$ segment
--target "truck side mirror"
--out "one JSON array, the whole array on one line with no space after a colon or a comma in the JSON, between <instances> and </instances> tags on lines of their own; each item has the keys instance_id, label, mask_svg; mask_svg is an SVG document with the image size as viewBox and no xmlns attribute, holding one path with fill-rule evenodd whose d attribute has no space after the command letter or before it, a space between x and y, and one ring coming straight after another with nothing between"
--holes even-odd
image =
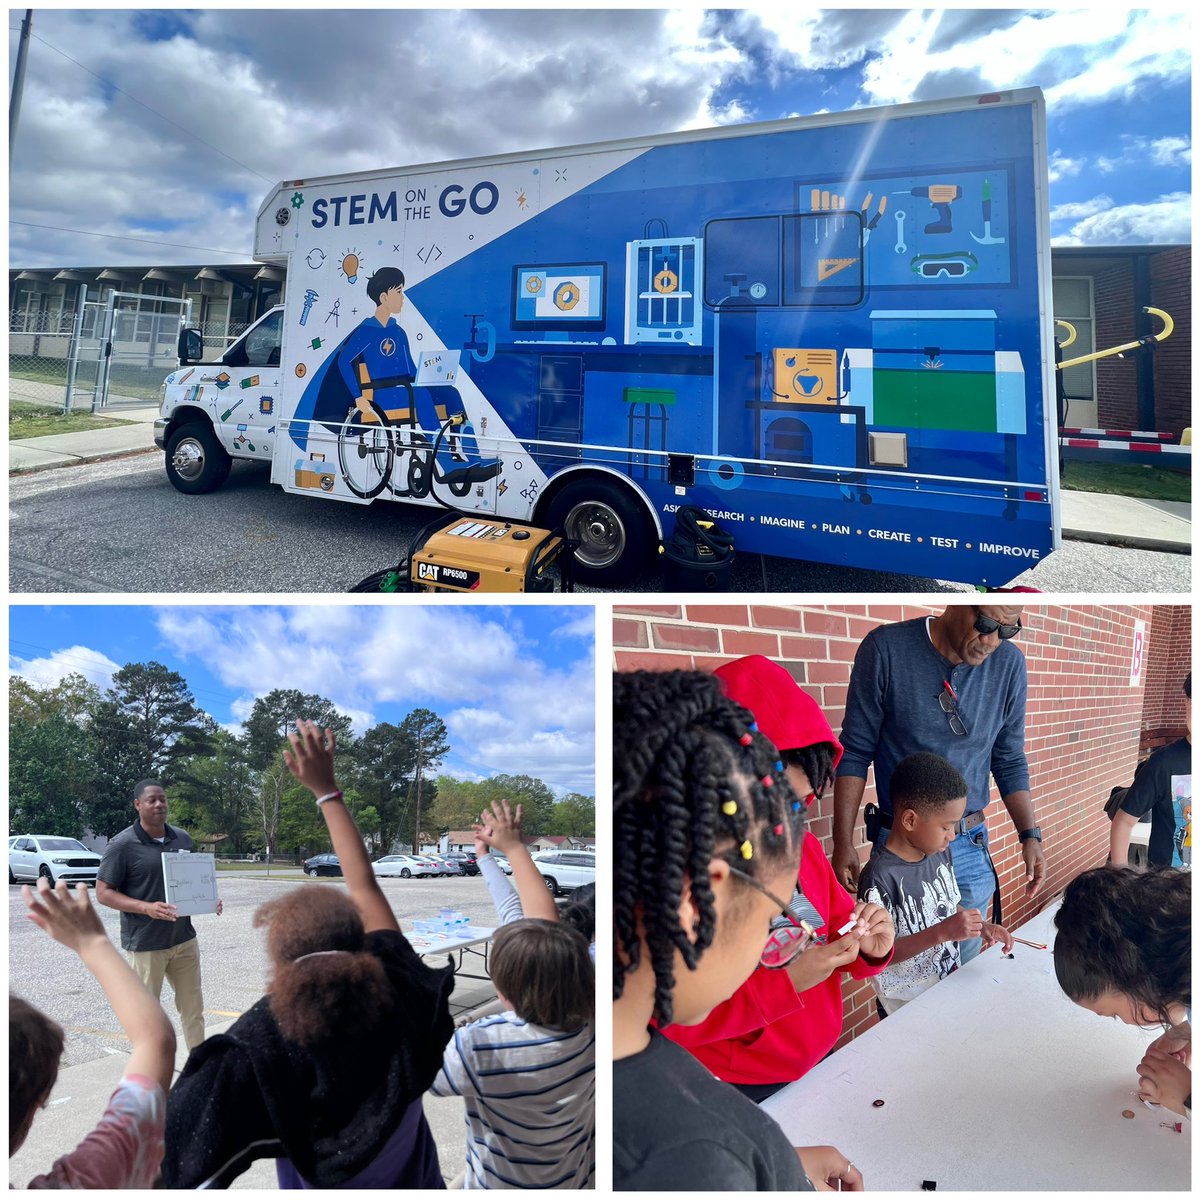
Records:
<instances>
[{"instance_id":1,"label":"truck side mirror","mask_svg":"<svg viewBox=\"0 0 1200 1200\"><path fill-rule=\"evenodd\" d=\"M185 328L180 331L177 348L178 356L180 365L201 361L203 357L203 334L199 329Z\"/></svg>"}]
</instances>

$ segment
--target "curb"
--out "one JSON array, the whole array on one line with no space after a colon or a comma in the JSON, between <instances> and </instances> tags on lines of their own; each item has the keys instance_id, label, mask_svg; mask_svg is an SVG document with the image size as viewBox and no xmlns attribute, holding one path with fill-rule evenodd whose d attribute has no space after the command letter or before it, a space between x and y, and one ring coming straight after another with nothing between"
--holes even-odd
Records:
<instances>
[{"instance_id":1,"label":"curb","mask_svg":"<svg viewBox=\"0 0 1200 1200\"><path fill-rule=\"evenodd\" d=\"M150 453L163 453L154 446L145 448L90 454L73 455L65 461L31 465L23 467L10 468L8 474L12 476L17 475L27 475L81 464L122 459L141 456Z\"/></svg>"},{"instance_id":2,"label":"curb","mask_svg":"<svg viewBox=\"0 0 1200 1200\"><path fill-rule=\"evenodd\" d=\"M1192 551L1191 543L1178 541L1096 531L1068 529L1064 528L1061 532L1062 539L1112 546L1120 548L1131 548L1190 556Z\"/></svg>"}]
</instances>

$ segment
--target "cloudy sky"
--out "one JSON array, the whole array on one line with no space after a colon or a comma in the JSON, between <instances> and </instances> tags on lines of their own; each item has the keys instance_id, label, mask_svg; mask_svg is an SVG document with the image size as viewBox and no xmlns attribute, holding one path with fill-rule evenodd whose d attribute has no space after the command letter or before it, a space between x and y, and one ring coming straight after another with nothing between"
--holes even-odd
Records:
<instances>
[{"instance_id":1,"label":"cloudy sky","mask_svg":"<svg viewBox=\"0 0 1200 1200\"><path fill-rule=\"evenodd\" d=\"M154 607L136 606L11 606L10 671L46 688L74 671L106 690L115 671L128 662L160 661L186 678L197 704L221 724L236 731L258 697L278 687L325 695L354 720L358 733L383 720L398 723L417 706L436 711L448 727L452 751L442 771L462 779L481 779L500 773L533 775L558 792L594 793L594 611L591 606L462 606L425 604L363 607L345 606Z\"/></svg>"},{"instance_id":2,"label":"cloudy sky","mask_svg":"<svg viewBox=\"0 0 1200 1200\"><path fill-rule=\"evenodd\" d=\"M856 8L795 13L797 5L730 9L290 10L37 10L11 178L10 263L19 266L249 261L254 215L273 182L289 179L1040 85L1048 103L1053 238L1058 245L1191 242L1190 22L1182 7L964 10ZM15 60L21 9L10 9L10 78Z\"/></svg>"}]
</instances>

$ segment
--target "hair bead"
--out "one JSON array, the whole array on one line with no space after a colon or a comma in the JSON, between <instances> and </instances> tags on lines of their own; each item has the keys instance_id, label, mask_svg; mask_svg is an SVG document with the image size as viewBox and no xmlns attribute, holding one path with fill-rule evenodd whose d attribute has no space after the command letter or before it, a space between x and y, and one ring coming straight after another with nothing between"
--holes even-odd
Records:
<instances>
[{"instance_id":1,"label":"hair bead","mask_svg":"<svg viewBox=\"0 0 1200 1200\"><path fill-rule=\"evenodd\" d=\"M722 806L722 812L726 815L732 816L736 813L738 807L735 801L730 800L723 803Z\"/></svg>"},{"instance_id":2,"label":"hair bead","mask_svg":"<svg viewBox=\"0 0 1200 1200\"><path fill-rule=\"evenodd\" d=\"M746 860L750 860L753 856L753 848L750 842L747 840L741 844L740 849L741 857Z\"/></svg>"},{"instance_id":3,"label":"hair bead","mask_svg":"<svg viewBox=\"0 0 1200 1200\"><path fill-rule=\"evenodd\" d=\"M762 785L766 788L773 786L773 780L771 776L768 775L763 777L761 781Z\"/></svg>"}]
</instances>

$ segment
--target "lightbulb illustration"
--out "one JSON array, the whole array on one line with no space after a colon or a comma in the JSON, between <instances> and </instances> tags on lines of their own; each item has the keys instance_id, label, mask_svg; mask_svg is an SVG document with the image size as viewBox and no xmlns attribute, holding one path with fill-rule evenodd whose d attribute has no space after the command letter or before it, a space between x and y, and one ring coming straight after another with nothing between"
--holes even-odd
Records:
<instances>
[{"instance_id":1,"label":"lightbulb illustration","mask_svg":"<svg viewBox=\"0 0 1200 1200\"><path fill-rule=\"evenodd\" d=\"M342 262L342 269L351 284L355 283L360 265L360 261L356 253L350 252L345 255Z\"/></svg>"}]
</instances>

